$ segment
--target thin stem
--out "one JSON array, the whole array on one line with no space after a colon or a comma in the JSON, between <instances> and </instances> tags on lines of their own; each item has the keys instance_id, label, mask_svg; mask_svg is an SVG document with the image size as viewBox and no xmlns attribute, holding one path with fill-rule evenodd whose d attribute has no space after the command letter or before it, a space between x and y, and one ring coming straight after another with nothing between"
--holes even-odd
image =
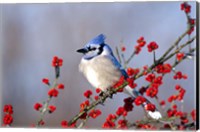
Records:
<instances>
[{"instance_id":1,"label":"thin stem","mask_svg":"<svg viewBox=\"0 0 200 132\"><path fill-rule=\"evenodd\" d=\"M187 35L188 31L188 28L175 42L163 55L162 58L164 58L168 55L170 51L172 51L173 48L177 46L182 39Z\"/></svg>"},{"instance_id":2,"label":"thin stem","mask_svg":"<svg viewBox=\"0 0 200 132\"><path fill-rule=\"evenodd\" d=\"M155 99L157 103L160 110L158 110L162 113L160 114L163 115L163 111L164 111L161 106L160 103L158 96L156 96Z\"/></svg>"},{"instance_id":3,"label":"thin stem","mask_svg":"<svg viewBox=\"0 0 200 132\"><path fill-rule=\"evenodd\" d=\"M190 52L192 48L190 44L188 47L189 47L189 52ZM188 35L188 40L190 40L190 35Z\"/></svg>"},{"instance_id":4,"label":"thin stem","mask_svg":"<svg viewBox=\"0 0 200 132\"><path fill-rule=\"evenodd\" d=\"M89 116L87 116L85 120L83 120L77 128L83 128L87 122L89 118Z\"/></svg>"},{"instance_id":5,"label":"thin stem","mask_svg":"<svg viewBox=\"0 0 200 132\"><path fill-rule=\"evenodd\" d=\"M120 65L121 63L121 57L120 56L118 47L116 47L116 52Z\"/></svg>"},{"instance_id":6,"label":"thin stem","mask_svg":"<svg viewBox=\"0 0 200 132\"><path fill-rule=\"evenodd\" d=\"M134 51L131 55L127 60L127 61L124 62L127 64L129 64L133 57L135 56L136 52Z\"/></svg>"},{"instance_id":7,"label":"thin stem","mask_svg":"<svg viewBox=\"0 0 200 132\"><path fill-rule=\"evenodd\" d=\"M47 111L48 111L48 107L50 102L52 98L50 97L48 97L48 98L44 105L43 109L42 109L40 114L40 118L37 122L37 126L39 127L41 125L40 122L43 121L44 116Z\"/></svg>"},{"instance_id":8,"label":"thin stem","mask_svg":"<svg viewBox=\"0 0 200 132\"><path fill-rule=\"evenodd\" d=\"M156 58L155 49L153 52L153 59L155 65L156 62Z\"/></svg>"},{"instance_id":9,"label":"thin stem","mask_svg":"<svg viewBox=\"0 0 200 132\"><path fill-rule=\"evenodd\" d=\"M122 52L121 56L124 63L124 69L128 68L127 67L127 65L125 57L123 53Z\"/></svg>"},{"instance_id":10,"label":"thin stem","mask_svg":"<svg viewBox=\"0 0 200 132\"><path fill-rule=\"evenodd\" d=\"M46 101L45 100L44 106L40 112L40 118L37 122L37 127L41 126L40 122L43 121L45 115L48 110L49 105L52 98L50 95ZM53 86L48 85L50 89L56 88L58 84L57 85L58 77L60 76L56 77L52 85ZM60 69L56 70L55 71L56 74L60 72L58 70Z\"/></svg>"}]
</instances>

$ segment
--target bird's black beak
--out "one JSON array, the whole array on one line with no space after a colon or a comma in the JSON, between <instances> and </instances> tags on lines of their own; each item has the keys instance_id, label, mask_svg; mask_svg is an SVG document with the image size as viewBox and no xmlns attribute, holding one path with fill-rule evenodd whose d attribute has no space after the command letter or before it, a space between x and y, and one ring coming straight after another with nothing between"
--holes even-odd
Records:
<instances>
[{"instance_id":1,"label":"bird's black beak","mask_svg":"<svg viewBox=\"0 0 200 132\"><path fill-rule=\"evenodd\" d=\"M81 48L83 49L78 49L77 52L82 53L84 54L88 52L89 51L85 48Z\"/></svg>"}]
</instances>

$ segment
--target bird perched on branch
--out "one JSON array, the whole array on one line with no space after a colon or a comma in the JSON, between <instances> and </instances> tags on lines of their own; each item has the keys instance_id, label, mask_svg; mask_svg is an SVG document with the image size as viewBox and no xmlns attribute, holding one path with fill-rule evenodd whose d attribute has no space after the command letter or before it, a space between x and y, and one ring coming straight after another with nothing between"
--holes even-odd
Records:
<instances>
[{"instance_id":1,"label":"bird perched on branch","mask_svg":"<svg viewBox=\"0 0 200 132\"><path fill-rule=\"evenodd\" d=\"M111 88L112 86L118 82L121 76L123 76L128 79L128 75L124 69L115 57L112 51L112 50L108 44L105 44L105 37L102 33L90 41L82 48L76 51L83 54L83 56L79 65L79 69L84 75L92 86L96 88L100 88L103 92L105 92ZM141 96L139 92L137 90L133 89L132 89L128 86L124 87L124 92L129 94L132 98L134 98L138 96ZM159 111L157 109L153 112L149 111L146 110L147 114L152 118L155 119L159 119L162 117ZM146 98L147 102L143 103L142 105L145 109L145 107L149 102Z\"/></svg>"}]
</instances>

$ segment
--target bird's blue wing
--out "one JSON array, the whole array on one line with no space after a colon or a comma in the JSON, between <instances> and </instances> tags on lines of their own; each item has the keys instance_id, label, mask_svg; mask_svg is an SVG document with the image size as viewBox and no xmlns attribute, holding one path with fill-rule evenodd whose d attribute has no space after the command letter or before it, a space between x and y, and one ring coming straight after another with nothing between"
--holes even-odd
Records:
<instances>
[{"instance_id":1,"label":"bird's blue wing","mask_svg":"<svg viewBox=\"0 0 200 132\"><path fill-rule=\"evenodd\" d=\"M128 76L126 72L118 61L113 54L112 56L111 54L110 58L113 64L121 71L122 75L126 78L128 78Z\"/></svg>"}]
</instances>

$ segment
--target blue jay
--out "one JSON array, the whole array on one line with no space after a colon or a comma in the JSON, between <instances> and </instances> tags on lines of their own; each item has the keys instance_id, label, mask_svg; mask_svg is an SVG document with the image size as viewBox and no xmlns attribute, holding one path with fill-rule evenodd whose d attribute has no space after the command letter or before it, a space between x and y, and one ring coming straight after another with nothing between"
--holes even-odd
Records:
<instances>
[{"instance_id":1,"label":"blue jay","mask_svg":"<svg viewBox=\"0 0 200 132\"><path fill-rule=\"evenodd\" d=\"M81 49L77 50L77 52L82 53L83 53L83 56L79 65L79 69L81 73L82 72L89 82L94 88L99 88L104 92L110 88L116 83L118 82L121 76L124 76L126 79L128 76L126 72L118 61L115 57L109 45L105 44L104 39L105 41L105 37L102 33L90 41ZM132 89L128 86L124 87L124 92L128 94L132 97L135 98L135 96L139 96L141 94L137 91ZM157 111L152 112L150 111L146 111L149 116L154 119L158 119L162 117L159 111L155 110ZM145 103L142 105L144 108L147 103Z\"/></svg>"}]
</instances>

